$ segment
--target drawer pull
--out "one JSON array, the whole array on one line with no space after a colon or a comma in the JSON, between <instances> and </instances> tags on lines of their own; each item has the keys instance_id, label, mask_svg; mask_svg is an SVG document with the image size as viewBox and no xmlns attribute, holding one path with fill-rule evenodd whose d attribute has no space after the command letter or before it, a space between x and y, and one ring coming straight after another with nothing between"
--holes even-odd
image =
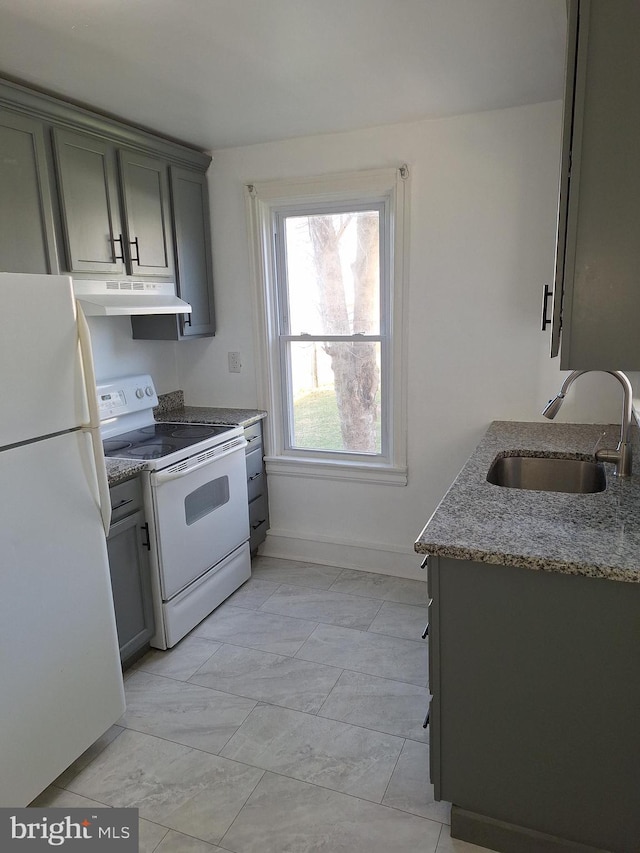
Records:
<instances>
[{"instance_id":1,"label":"drawer pull","mask_svg":"<svg viewBox=\"0 0 640 853\"><path fill-rule=\"evenodd\" d=\"M428 621L423 632L421 636L422 636L422 639L426 639L429 634L429 624Z\"/></svg>"},{"instance_id":2,"label":"drawer pull","mask_svg":"<svg viewBox=\"0 0 640 853\"><path fill-rule=\"evenodd\" d=\"M141 529L146 536L146 541L143 541L142 546L149 551L151 550L150 542L149 527L148 523L141 526Z\"/></svg>"},{"instance_id":3,"label":"drawer pull","mask_svg":"<svg viewBox=\"0 0 640 853\"><path fill-rule=\"evenodd\" d=\"M247 441L247 443L251 443L260 439L260 435L256 435L246 439Z\"/></svg>"},{"instance_id":4,"label":"drawer pull","mask_svg":"<svg viewBox=\"0 0 640 853\"><path fill-rule=\"evenodd\" d=\"M424 570L427 566L429 559L430 554L427 554L422 561L419 568Z\"/></svg>"},{"instance_id":5,"label":"drawer pull","mask_svg":"<svg viewBox=\"0 0 640 853\"><path fill-rule=\"evenodd\" d=\"M112 511L115 510L119 509L128 504L133 503L133 499L122 499L118 504L114 505L112 505Z\"/></svg>"},{"instance_id":6,"label":"drawer pull","mask_svg":"<svg viewBox=\"0 0 640 853\"><path fill-rule=\"evenodd\" d=\"M250 482L256 479L262 475L262 472L259 472L248 478L248 482Z\"/></svg>"},{"instance_id":7,"label":"drawer pull","mask_svg":"<svg viewBox=\"0 0 640 853\"><path fill-rule=\"evenodd\" d=\"M253 530L257 530L260 526L266 522L266 518L251 525L251 529Z\"/></svg>"},{"instance_id":8,"label":"drawer pull","mask_svg":"<svg viewBox=\"0 0 640 853\"><path fill-rule=\"evenodd\" d=\"M428 727L430 719L430 712L428 711L427 713L422 727L426 729Z\"/></svg>"}]
</instances>

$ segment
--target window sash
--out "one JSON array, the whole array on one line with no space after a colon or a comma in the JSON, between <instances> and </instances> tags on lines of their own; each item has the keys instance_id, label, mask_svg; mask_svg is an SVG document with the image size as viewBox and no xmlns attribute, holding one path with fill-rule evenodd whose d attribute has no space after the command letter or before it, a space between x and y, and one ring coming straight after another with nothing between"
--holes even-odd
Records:
<instances>
[{"instance_id":1,"label":"window sash","mask_svg":"<svg viewBox=\"0 0 640 853\"><path fill-rule=\"evenodd\" d=\"M389 410L389 394L384 391L389 380L386 368L388 361L388 339L381 336L342 336L321 337L320 336L280 336L279 343L281 374L284 379L282 386L283 449L289 454L310 458L320 456L325 458L332 457L354 461L358 459L383 461L389 458L390 447ZM295 409L293 395L291 353L290 342L309 343L315 341L322 342L337 342L354 343L372 342L380 344L380 427L381 431L380 452L347 450L338 448L327 449L298 447L294 441L294 421Z\"/></svg>"},{"instance_id":2,"label":"window sash","mask_svg":"<svg viewBox=\"0 0 640 853\"><path fill-rule=\"evenodd\" d=\"M391 304L392 247L393 241L389 196L373 196L336 202L299 202L276 208L272 211L272 227L274 239L274 277L278 319L278 342L281 382L283 449L287 455L310 459L316 458L391 462L391 440L392 405L391 392L391 348L389 344L389 334L392 327ZM289 217L335 214L378 211L379 246L379 333L374 335L355 334L351 335L323 335L305 334L295 335L290 333L289 291L286 231L286 222ZM381 449L379 453L334 448L329 450L297 447L294 442L294 403L290 343L296 341L309 342L380 342L380 360Z\"/></svg>"}]
</instances>

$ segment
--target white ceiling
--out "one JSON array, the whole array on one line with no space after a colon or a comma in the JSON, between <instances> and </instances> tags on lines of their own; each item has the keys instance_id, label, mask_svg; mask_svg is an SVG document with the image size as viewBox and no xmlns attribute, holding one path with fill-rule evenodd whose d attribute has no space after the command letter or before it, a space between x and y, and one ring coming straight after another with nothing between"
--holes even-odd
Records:
<instances>
[{"instance_id":1,"label":"white ceiling","mask_svg":"<svg viewBox=\"0 0 640 853\"><path fill-rule=\"evenodd\" d=\"M561 98L566 24L565 0L0 0L0 72L209 150L305 135L339 131L551 100Z\"/></svg>"}]
</instances>

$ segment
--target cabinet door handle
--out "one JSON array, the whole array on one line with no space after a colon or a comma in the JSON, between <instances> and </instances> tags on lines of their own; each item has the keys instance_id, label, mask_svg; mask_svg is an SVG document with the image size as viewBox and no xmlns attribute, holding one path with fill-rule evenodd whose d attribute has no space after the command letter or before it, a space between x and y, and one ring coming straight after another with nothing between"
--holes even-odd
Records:
<instances>
[{"instance_id":1,"label":"cabinet door handle","mask_svg":"<svg viewBox=\"0 0 640 853\"><path fill-rule=\"evenodd\" d=\"M145 533L146 537L146 541L142 542L143 547L150 551L151 548L150 543L149 527L148 522L141 526L141 530Z\"/></svg>"},{"instance_id":2,"label":"cabinet door handle","mask_svg":"<svg viewBox=\"0 0 640 853\"><path fill-rule=\"evenodd\" d=\"M191 327L192 325L191 314L186 312L183 316L183 326L187 326Z\"/></svg>"},{"instance_id":3,"label":"cabinet door handle","mask_svg":"<svg viewBox=\"0 0 640 853\"><path fill-rule=\"evenodd\" d=\"M254 530L258 529L261 525L265 523L266 519L263 519L252 525L251 524L251 529Z\"/></svg>"},{"instance_id":4,"label":"cabinet door handle","mask_svg":"<svg viewBox=\"0 0 640 853\"><path fill-rule=\"evenodd\" d=\"M430 712L428 711L427 713L422 727L426 729L428 727L430 719Z\"/></svg>"},{"instance_id":5,"label":"cabinet door handle","mask_svg":"<svg viewBox=\"0 0 640 853\"><path fill-rule=\"evenodd\" d=\"M262 475L262 472L259 472L248 478L248 482L250 482L256 479Z\"/></svg>"},{"instance_id":6,"label":"cabinet door handle","mask_svg":"<svg viewBox=\"0 0 640 853\"><path fill-rule=\"evenodd\" d=\"M131 261L136 263L140 266L139 247L138 239L137 236L134 240L130 241L130 245L136 247L136 257L131 256Z\"/></svg>"},{"instance_id":7,"label":"cabinet door handle","mask_svg":"<svg viewBox=\"0 0 640 853\"><path fill-rule=\"evenodd\" d=\"M247 439L247 443L251 443L260 439L260 435L255 435L257 436L253 436Z\"/></svg>"},{"instance_id":8,"label":"cabinet door handle","mask_svg":"<svg viewBox=\"0 0 640 853\"><path fill-rule=\"evenodd\" d=\"M427 554L422 561L420 565L420 569L425 569L428 563L430 554Z\"/></svg>"},{"instance_id":9,"label":"cabinet door handle","mask_svg":"<svg viewBox=\"0 0 640 853\"><path fill-rule=\"evenodd\" d=\"M112 240L112 247L115 261L125 261L124 254L123 239L121 234ZM115 244L119 242L120 248L120 254L117 253Z\"/></svg>"},{"instance_id":10,"label":"cabinet door handle","mask_svg":"<svg viewBox=\"0 0 640 853\"><path fill-rule=\"evenodd\" d=\"M541 330L545 331L547 326L552 323L552 318L548 317L548 309L549 299L553 296L553 292L546 283L543 289L542 312Z\"/></svg>"},{"instance_id":11,"label":"cabinet door handle","mask_svg":"<svg viewBox=\"0 0 640 853\"><path fill-rule=\"evenodd\" d=\"M422 639L426 639L429 634L429 624L428 621L423 632L421 636L422 636Z\"/></svg>"}]
</instances>

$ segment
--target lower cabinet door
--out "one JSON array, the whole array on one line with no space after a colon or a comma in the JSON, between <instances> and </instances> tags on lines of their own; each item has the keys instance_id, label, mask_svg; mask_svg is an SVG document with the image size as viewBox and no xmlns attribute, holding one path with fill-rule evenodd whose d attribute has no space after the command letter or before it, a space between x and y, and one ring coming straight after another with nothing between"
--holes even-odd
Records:
<instances>
[{"instance_id":1,"label":"lower cabinet door","mask_svg":"<svg viewBox=\"0 0 640 853\"><path fill-rule=\"evenodd\" d=\"M113 524L107 542L111 580L121 661L124 663L147 644L154 633L154 622L149 561L147 545L148 541L148 529L145 523L144 514L141 510Z\"/></svg>"}]
</instances>

